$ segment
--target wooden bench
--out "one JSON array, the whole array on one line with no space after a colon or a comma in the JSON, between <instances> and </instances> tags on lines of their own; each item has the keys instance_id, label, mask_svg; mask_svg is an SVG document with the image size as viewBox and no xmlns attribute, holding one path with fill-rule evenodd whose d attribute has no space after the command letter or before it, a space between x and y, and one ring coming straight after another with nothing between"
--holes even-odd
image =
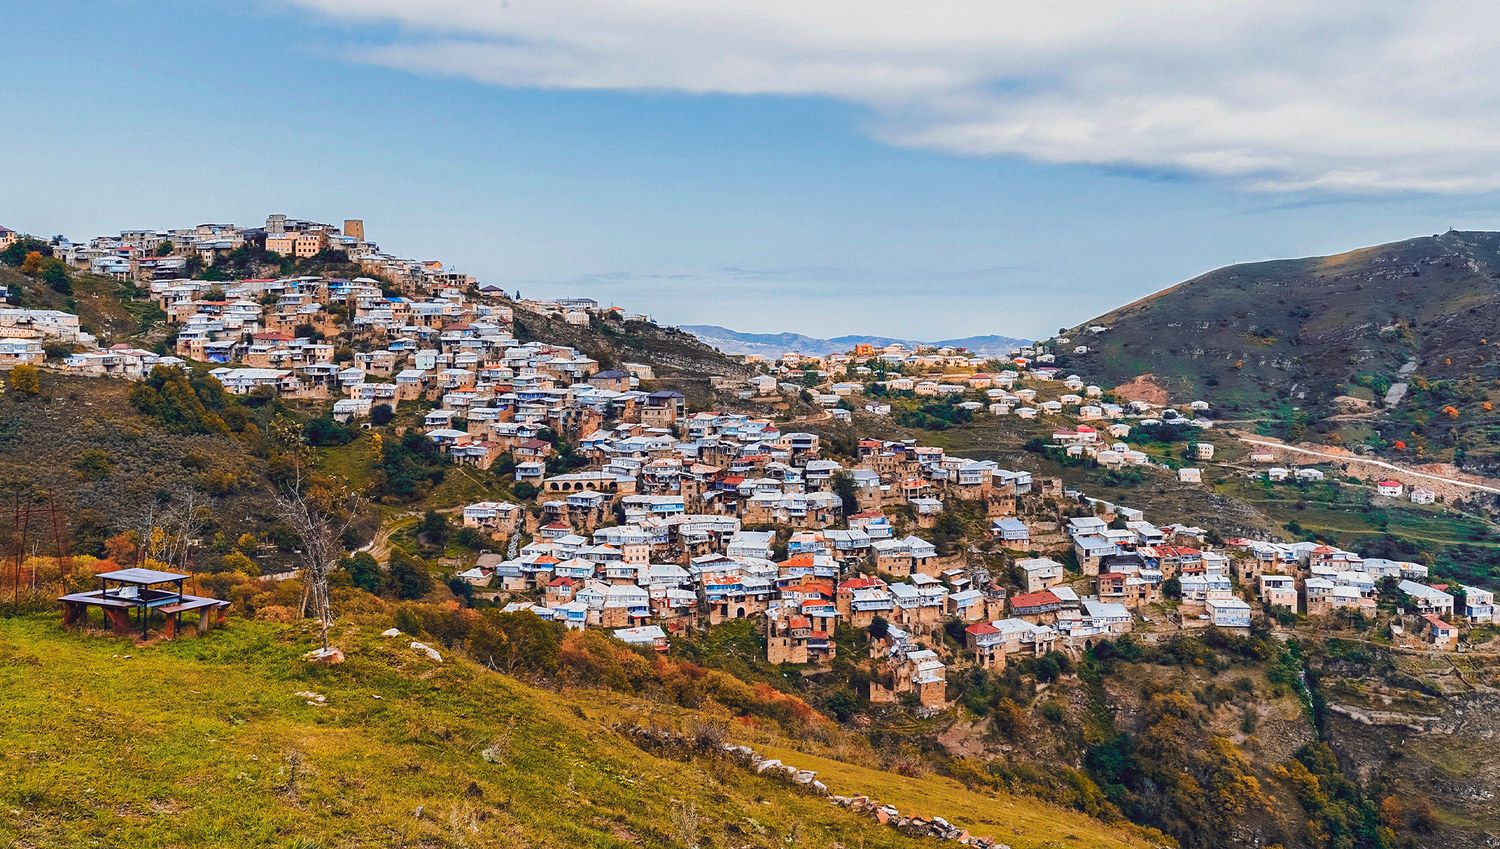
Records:
<instances>
[{"instance_id":1,"label":"wooden bench","mask_svg":"<svg viewBox=\"0 0 1500 849\"><path fill-rule=\"evenodd\" d=\"M60 599L64 606L64 624L72 624L86 619L88 607L97 607L102 609L106 622L118 636L129 636L132 632L129 618L130 612L137 606L134 602L122 599L106 597L97 592L68 594Z\"/></svg>"},{"instance_id":2,"label":"wooden bench","mask_svg":"<svg viewBox=\"0 0 1500 849\"><path fill-rule=\"evenodd\" d=\"M200 635L207 633L216 619L222 621L224 610L229 606L229 602L206 597L184 596L183 601L155 608L166 617L165 636L170 639L177 637L180 626L180 613L197 611L199 615L197 630Z\"/></svg>"}]
</instances>

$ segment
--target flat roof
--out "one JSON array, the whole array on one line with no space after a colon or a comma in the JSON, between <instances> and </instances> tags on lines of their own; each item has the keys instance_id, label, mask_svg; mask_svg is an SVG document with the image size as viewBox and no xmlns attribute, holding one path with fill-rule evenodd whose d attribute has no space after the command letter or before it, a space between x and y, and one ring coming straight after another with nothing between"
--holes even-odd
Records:
<instances>
[{"instance_id":1,"label":"flat roof","mask_svg":"<svg viewBox=\"0 0 1500 849\"><path fill-rule=\"evenodd\" d=\"M100 580L108 580L141 585L147 585L188 579L188 575L141 568L130 568L96 575Z\"/></svg>"}]
</instances>

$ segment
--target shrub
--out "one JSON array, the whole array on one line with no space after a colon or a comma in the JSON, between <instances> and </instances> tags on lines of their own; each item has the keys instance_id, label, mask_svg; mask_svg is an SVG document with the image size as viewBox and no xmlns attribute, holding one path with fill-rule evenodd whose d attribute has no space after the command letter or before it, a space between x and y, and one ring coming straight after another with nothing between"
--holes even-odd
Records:
<instances>
[{"instance_id":1,"label":"shrub","mask_svg":"<svg viewBox=\"0 0 1500 849\"><path fill-rule=\"evenodd\" d=\"M1045 683L1053 681L1059 677L1060 671L1059 665L1055 659L1050 655L1039 658L1035 664L1034 673L1038 681Z\"/></svg>"},{"instance_id":2,"label":"shrub","mask_svg":"<svg viewBox=\"0 0 1500 849\"><path fill-rule=\"evenodd\" d=\"M339 567L347 572L353 586L370 593L379 593L381 581L381 573L378 563L370 553L361 550L342 560Z\"/></svg>"},{"instance_id":3,"label":"shrub","mask_svg":"<svg viewBox=\"0 0 1500 849\"><path fill-rule=\"evenodd\" d=\"M305 432L308 443L314 446L339 446L347 444L353 440L356 432L354 428L336 421L329 414L312 420L307 424Z\"/></svg>"},{"instance_id":4,"label":"shrub","mask_svg":"<svg viewBox=\"0 0 1500 849\"><path fill-rule=\"evenodd\" d=\"M393 591L398 598L412 600L424 597L432 591L432 578L426 563L419 559L398 550L392 553L389 563L389 575Z\"/></svg>"},{"instance_id":5,"label":"shrub","mask_svg":"<svg viewBox=\"0 0 1500 849\"><path fill-rule=\"evenodd\" d=\"M112 471L112 465L107 454L101 449L85 449L75 459L72 466L84 480L102 480L108 477Z\"/></svg>"},{"instance_id":6,"label":"shrub","mask_svg":"<svg viewBox=\"0 0 1500 849\"><path fill-rule=\"evenodd\" d=\"M1061 703L1054 701L1050 701L1042 705L1040 712L1045 719L1055 724L1061 724L1065 719L1066 715L1064 707Z\"/></svg>"},{"instance_id":7,"label":"shrub","mask_svg":"<svg viewBox=\"0 0 1500 849\"><path fill-rule=\"evenodd\" d=\"M1000 700L996 706L991 719L991 727L994 733L1013 741L1018 740L1025 734L1028 724L1026 714L1019 704L1013 699L1007 697Z\"/></svg>"},{"instance_id":8,"label":"shrub","mask_svg":"<svg viewBox=\"0 0 1500 849\"><path fill-rule=\"evenodd\" d=\"M417 527L418 533L425 538L429 544L439 547L445 545L450 531L450 526L446 517L434 510L429 509L424 514Z\"/></svg>"},{"instance_id":9,"label":"shrub","mask_svg":"<svg viewBox=\"0 0 1500 849\"><path fill-rule=\"evenodd\" d=\"M256 563L244 554L236 551L229 554L224 558L224 565L227 570L243 574L249 577L259 577L262 573Z\"/></svg>"},{"instance_id":10,"label":"shrub","mask_svg":"<svg viewBox=\"0 0 1500 849\"><path fill-rule=\"evenodd\" d=\"M382 447L382 464L373 477L371 489L374 494L401 500L412 500L420 497L444 479L447 463L433 441L420 432L409 432L399 440L393 440Z\"/></svg>"},{"instance_id":11,"label":"shrub","mask_svg":"<svg viewBox=\"0 0 1500 849\"><path fill-rule=\"evenodd\" d=\"M183 370L164 366L155 366L147 378L134 386L129 395L130 404L143 413L157 420L170 431L183 434L227 434L229 429L217 411L227 404L227 398L217 380L207 376L191 379Z\"/></svg>"}]
</instances>

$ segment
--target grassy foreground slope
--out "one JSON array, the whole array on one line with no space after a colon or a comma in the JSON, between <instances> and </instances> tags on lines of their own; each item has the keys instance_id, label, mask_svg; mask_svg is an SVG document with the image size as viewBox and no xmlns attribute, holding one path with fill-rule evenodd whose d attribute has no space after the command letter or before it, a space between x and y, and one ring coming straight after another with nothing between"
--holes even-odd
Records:
<instances>
[{"instance_id":1,"label":"grassy foreground slope","mask_svg":"<svg viewBox=\"0 0 1500 849\"><path fill-rule=\"evenodd\" d=\"M302 628L239 620L207 637L150 645L61 631L51 615L0 619L0 684L7 715L0 727L0 843L17 846L326 846L685 846L682 810L697 812L697 846L919 846L919 842L722 759L670 759L643 752L610 728L623 715L652 709L590 691L545 692L450 656L441 665L409 647L409 638L380 638L372 628L346 630L339 638L349 657L340 667L313 667L299 659L312 643ZM996 798L990 823L1015 823L1023 833L983 825L972 814L988 800L943 779L907 779L896 804L974 826L1015 846L1132 846L1130 838L1094 820L1019 798ZM835 792L861 792L843 783L885 775L850 766L828 777Z\"/></svg>"}]
</instances>

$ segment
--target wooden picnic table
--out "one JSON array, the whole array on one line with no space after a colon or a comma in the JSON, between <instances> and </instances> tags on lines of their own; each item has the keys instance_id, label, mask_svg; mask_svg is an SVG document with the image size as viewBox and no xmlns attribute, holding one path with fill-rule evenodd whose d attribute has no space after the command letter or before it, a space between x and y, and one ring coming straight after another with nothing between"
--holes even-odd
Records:
<instances>
[{"instance_id":1,"label":"wooden picnic table","mask_svg":"<svg viewBox=\"0 0 1500 849\"><path fill-rule=\"evenodd\" d=\"M180 574L140 568L132 568L99 574L100 590L69 594L58 599L64 606L64 625L86 620L88 608L97 607L103 611L106 621L118 635L125 636L131 634L130 613L135 610L140 621L140 637L146 638L151 611L160 611L166 618L166 637L176 637L180 628L180 615L185 612L197 612L199 617L197 627L200 634L206 633L214 621L222 621L223 613L230 603L217 599L184 594L183 585L188 576ZM166 585L172 588L165 590L155 588Z\"/></svg>"}]
</instances>

